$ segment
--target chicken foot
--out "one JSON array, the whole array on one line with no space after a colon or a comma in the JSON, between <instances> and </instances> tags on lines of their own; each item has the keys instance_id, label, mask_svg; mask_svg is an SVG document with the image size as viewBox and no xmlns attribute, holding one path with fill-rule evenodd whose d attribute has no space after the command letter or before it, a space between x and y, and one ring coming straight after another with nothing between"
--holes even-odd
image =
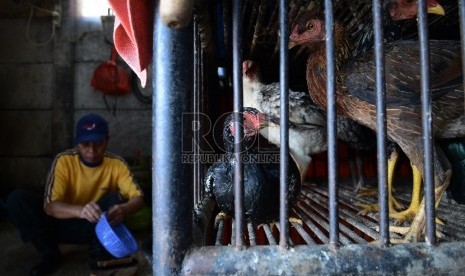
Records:
<instances>
[{"instance_id":1,"label":"chicken foot","mask_svg":"<svg viewBox=\"0 0 465 276\"><path fill-rule=\"evenodd\" d=\"M421 236L425 231L426 216L425 205L425 199L424 196L419 206L419 210L417 214L413 220L410 227L405 227L391 226L389 231L401 234L405 234L404 239L391 239L391 242L395 243L418 242L420 241ZM435 188L434 192L435 200L435 209L437 209L441 201L444 194L449 186L450 180L452 174L452 170L448 169L445 173L445 179L440 186ZM436 223L443 224L436 217ZM442 235L438 230L435 235L442 236Z\"/></svg>"},{"instance_id":2,"label":"chicken foot","mask_svg":"<svg viewBox=\"0 0 465 276\"><path fill-rule=\"evenodd\" d=\"M292 224L292 223L296 223L302 225L303 225L303 223L301 219L294 217L290 216L292 217L289 217L288 221ZM276 225L276 222L274 221L270 223L266 223L267 224L269 225L272 230ZM257 225L257 229L258 229L262 228L265 224L265 223L264 223Z\"/></svg>"},{"instance_id":3,"label":"chicken foot","mask_svg":"<svg viewBox=\"0 0 465 276\"><path fill-rule=\"evenodd\" d=\"M406 221L412 221L417 213L419 212L420 204L421 185L422 181L421 173L415 165L411 164L413 177L413 183L411 199L411 203L407 209L399 212L390 210L390 217L396 219L394 224L397 226L402 225Z\"/></svg>"},{"instance_id":4,"label":"chicken foot","mask_svg":"<svg viewBox=\"0 0 465 276\"><path fill-rule=\"evenodd\" d=\"M392 185L394 172L395 168L398 158L398 152L394 149L391 154L388 160L388 164L387 168L388 172L388 197L389 213L392 218L391 213L396 214L397 212L395 210L403 208L403 205L398 202L392 194L392 189L393 191ZM378 212L379 210L378 204L368 204L354 203L358 206L363 208L357 213L360 215L365 215L371 212ZM357 198L358 196L362 193L358 193ZM378 189L372 189L377 190Z\"/></svg>"},{"instance_id":5,"label":"chicken foot","mask_svg":"<svg viewBox=\"0 0 465 276\"><path fill-rule=\"evenodd\" d=\"M217 229L220 222L220 221L224 221L231 217L231 216L226 214L226 213L222 211L218 213L215 218L214 224L214 228Z\"/></svg>"}]
</instances>

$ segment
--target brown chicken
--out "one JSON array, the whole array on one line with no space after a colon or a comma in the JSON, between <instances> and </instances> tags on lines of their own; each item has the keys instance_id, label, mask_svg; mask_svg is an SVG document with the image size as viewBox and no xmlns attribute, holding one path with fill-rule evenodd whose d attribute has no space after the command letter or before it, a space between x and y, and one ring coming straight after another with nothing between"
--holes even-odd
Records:
<instances>
[{"instance_id":1,"label":"brown chicken","mask_svg":"<svg viewBox=\"0 0 465 276\"><path fill-rule=\"evenodd\" d=\"M420 177L424 174L421 110L420 63L420 47L417 41L399 41L385 45L387 125L388 138L397 143L411 161L412 167ZM465 119L464 115L460 43L455 41L430 41L430 53L432 113L432 134L434 139L461 137L465 136ZM337 83L337 113L351 118L376 131L375 82L375 68L373 51L351 59L349 47L343 26L335 22L335 48ZM293 28L290 38L290 46L301 45L311 48L307 63L307 83L310 95L315 103L326 109L326 55L324 14L316 13L305 13ZM433 146L435 199L437 207L449 183L451 174L448 162L437 147ZM404 239L406 241L418 241L424 229L425 215L420 208L414 211L415 217Z\"/></svg>"},{"instance_id":2,"label":"brown chicken","mask_svg":"<svg viewBox=\"0 0 465 276\"><path fill-rule=\"evenodd\" d=\"M404 29L411 22L416 22L416 17L418 12L417 1L407 0L384 0L382 8L384 40L385 43L396 41L405 36L417 35L417 27ZM413 167L414 173L413 183L414 191L409 207L405 210L399 213L395 211L404 208L392 194L392 187L394 172L398 157L398 147L393 143L389 144L388 177L389 199L389 205L391 212L391 216L397 218L395 224L400 225L407 220L412 220L418 210L420 203L421 183L422 179L418 172ZM348 38L349 43L352 48L352 56L358 56L372 50L374 46L374 34L373 17L370 13L369 16L365 16L360 23L356 24L360 26L359 30L349 33ZM436 0L427 0L427 13L442 16L446 13L444 9ZM367 204L355 203L363 209L358 213L364 215L370 212L378 212L378 204ZM358 193L358 196L373 195L377 194L377 189L365 188ZM371 5L371 0L366 3Z\"/></svg>"},{"instance_id":3,"label":"brown chicken","mask_svg":"<svg viewBox=\"0 0 465 276\"><path fill-rule=\"evenodd\" d=\"M417 29L405 29L405 24L415 21L417 13L417 1L405 0L384 0L382 8L384 36L384 43L396 41L400 39L404 36L417 35ZM388 180L389 206L391 217L396 218L395 225L401 225L405 221L411 221L418 211L420 203L421 185L422 179L417 169L413 168L413 188L412 198L409 207L405 210L398 212L396 211L405 209L392 194L393 189L392 185L394 176L394 172L398 157L398 147L395 142L389 141L388 148ZM349 29L347 33L352 56L358 56L372 50L374 46L374 33L373 18L371 13L366 13L360 18L353 18L357 23L350 23L344 18L340 18L348 26L358 26L357 30ZM435 0L427 0L427 13L443 16L445 12L444 8ZM358 213L364 215L370 212L378 212L378 204L364 204L357 202L356 205L362 208ZM375 196L378 192L378 188L364 187L357 191L357 197L362 196ZM349 3L345 3L347 9L356 9L357 6ZM371 1L366 1L366 5L371 6Z\"/></svg>"}]
</instances>

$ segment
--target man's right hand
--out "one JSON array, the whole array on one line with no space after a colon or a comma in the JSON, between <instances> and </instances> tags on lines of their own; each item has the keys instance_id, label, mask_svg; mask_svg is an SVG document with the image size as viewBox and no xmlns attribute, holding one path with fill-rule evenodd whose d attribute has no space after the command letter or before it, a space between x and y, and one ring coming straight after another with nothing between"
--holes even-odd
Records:
<instances>
[{"instance_id":1,"label":"man's right hand","mask_svg":"<svg viewBox=\"0 0 465 276\"><path fill-rule=\"evenodd\" d=\"M88 220L89 222L96 223L100 219L102 212L98 204L94 202L91 202L82 207L82 208L80 212L80 218Z\"/></svg>"}]
</instances>

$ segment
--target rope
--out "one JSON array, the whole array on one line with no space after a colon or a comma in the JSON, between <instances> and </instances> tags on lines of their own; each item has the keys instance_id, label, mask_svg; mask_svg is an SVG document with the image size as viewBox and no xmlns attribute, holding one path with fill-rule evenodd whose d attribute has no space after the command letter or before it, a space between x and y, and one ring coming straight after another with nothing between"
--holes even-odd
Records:
<instances>
[{"instance_id":1,"label":"rope","mask_svg":"<svg viewBox=\"0 0 465 276\"><path fill-rule=\"evenodd\" d=\"M55 25L52 19L52 32L50 38L43 42L36 42L31 39L29 35L30 31L30 26L34 13L34 9L36 9L43 12L49 13L54 16L54 12L52 11L40 8L31 4L30 7L30 12L26 28L26 39L27 41L35 46L44 46L48 44L52 41L55 36Z\"/></svg>"}]
</instances>

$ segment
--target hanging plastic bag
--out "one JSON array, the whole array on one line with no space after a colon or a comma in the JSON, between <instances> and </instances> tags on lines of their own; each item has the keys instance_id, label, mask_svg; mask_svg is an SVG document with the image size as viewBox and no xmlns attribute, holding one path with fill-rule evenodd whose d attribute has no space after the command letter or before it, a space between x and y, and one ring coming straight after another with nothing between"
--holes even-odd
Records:
<instances>
[{"instance_id":1,"label":"hanging plastic bag","mask_svg":"<svg viewBox=\"0 0 465 276\"><path fill-rule=\"evenodd\" d=\"M93 74L91 82L91 86L95 89L109 95L119 95L128 94L130 91L130 87L131 83L130 78L130 74L126 70L116 63L116 57L117 53L115 48L113 47L110 60L108 60L97 67Z\"/></svg>"}]
</instances>

